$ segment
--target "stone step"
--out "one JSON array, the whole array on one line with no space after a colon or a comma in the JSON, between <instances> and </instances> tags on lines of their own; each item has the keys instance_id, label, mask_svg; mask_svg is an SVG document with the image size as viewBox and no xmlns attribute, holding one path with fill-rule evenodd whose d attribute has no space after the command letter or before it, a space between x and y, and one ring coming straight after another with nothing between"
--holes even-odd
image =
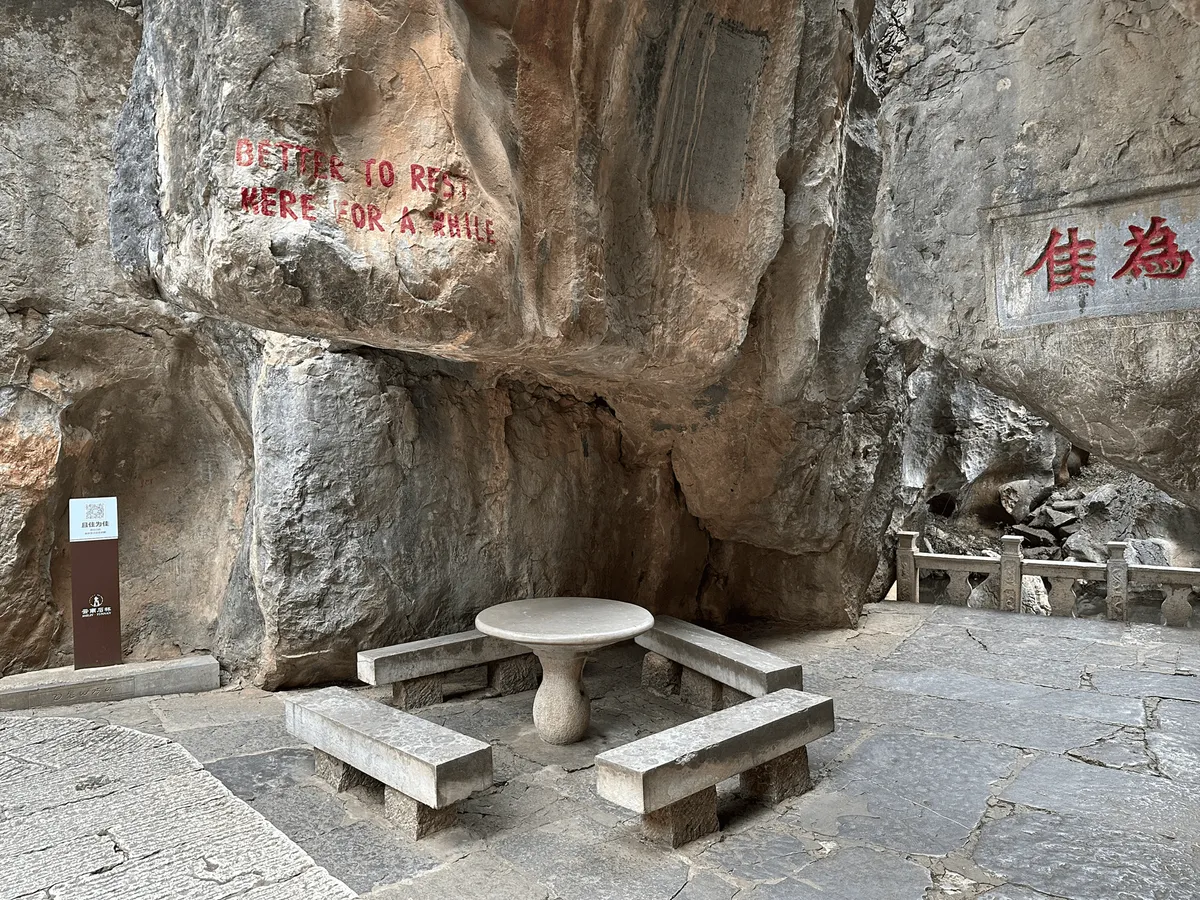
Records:
<instances>
[{"instance_id":1,"label":"stone step","mask_svg":"<svg viewBox=\"0 0 1200 900\"><path fill-rule=\"evenodd\" d=\"M348 690L332 687L285 698L285 729L317 749L432 809L446 809L475 791L492 787L492 746L410 714L358 696Z\"/></svg>"},{"instance_id":2,"label":"stone step","mask_svg":"<svg viewBox=\"0 0 1200 900\"><path fill-rule=\"evenodd\" d=\"M667 616L657 616L653 629L635 638L636 643L666 658L753 697L758 697L783 688L803 689L802 665L734 639L690 623Z\"/></svg>"},{"instance_id":3,"label":"stone step","mask_svg":"<svg viewBox=\"0 0 1200 900\"><path fill-rule=\"evenodd\" d=\"M492 662L530 654L528 649L484 634L474 629L469 631L359 652L357 659L358 679L370 685L386 685L481 665Z\"/></svg>"},{"instance_id":4,"label":"stone step","mask_svg":"<svg viewBox=\"0 0 1200 900\"><path fill-rule=\"evenodd\" d=\"M660 809L753 768L760 767L834 730L833 699L792 689L783 689L665 730L598 755L596 759L598 795L625 808L644 814Z\"/></svg>"},{"instance_id":5,"label":"stone step","mask_svg":"<svg viewBox=\"0 0 1200 900\"><path fill-rule=\"evenodd\" d=\"M32 709L92 702L113 702L137 697L209 691L220 688L220 673L218 661L213 656L205 655L166 660L133 662L120 665L75 670L71 666L27 672L0 678L0 710Z\"/></svg>"}]
</instances>

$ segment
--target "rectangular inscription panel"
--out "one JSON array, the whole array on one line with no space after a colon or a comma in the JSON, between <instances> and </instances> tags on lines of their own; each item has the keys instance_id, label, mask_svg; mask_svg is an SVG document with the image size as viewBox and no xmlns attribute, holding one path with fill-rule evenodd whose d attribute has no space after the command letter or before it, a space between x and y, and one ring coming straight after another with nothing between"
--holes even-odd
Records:
<instances>
[{"instance_id":1,"label":"rectangular inscription panel","mask_svg":"<svg viewBox=\"0 0 1200 900\"><path fill-rule=\"evenodd\" d=\"M1200 201L1200 187L1166 194L1065 207L994 219L992 236L998 323L1007 329L1093 317L1130 315L1200 308Z\"/></svg>"},{"instance_id":2,"label":"rectangular inscription panel","mask_svg":"<svg viewBox=\"0 0 1200 900\"><path fill-rule=\"evenodd\" d=\"M765 35L742 28L739 24L707 15L681 39L666 92L653 179L653 196L659 202L684 203L691 208L726 214L734 212L741 200L746 177L747 154L760 80L769 46Z\"/></svg>"}]
</instances>

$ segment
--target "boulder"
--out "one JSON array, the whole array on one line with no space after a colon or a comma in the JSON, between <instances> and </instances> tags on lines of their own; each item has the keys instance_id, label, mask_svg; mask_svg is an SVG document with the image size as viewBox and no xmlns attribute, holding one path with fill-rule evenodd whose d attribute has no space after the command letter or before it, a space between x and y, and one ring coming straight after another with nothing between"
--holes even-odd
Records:
<instances>
[{"instance_id":1,"label":"boulder","mask_svg":"<svg viewBox=\"0 0 1200 900\"><path fill-rule=\"evenodd\" d=\"M1118 499L1118 490L1116 486L1111 484L1106 484L1088 493L1080 500L1078 508L1081 515L1085 516L1103 512Z\"/></svg>"},{"instance_id":2,"label":"boulder","mask_svg":"<svg viewBox=\"0 0 1200 900\"><path fill-rule=\"evenodd\" d=\"M1046 616L1051 615L1051 606L1049 600L1049 595L1044 579L1034 576L1022 576L1022 613Z\"/></svg>"},{"instance_id":3,"label":"boulder","mask_svg":"<svg viewBox=\"0 0 1200 900\"><path fill-rule=\"evenodd\" d=\"M1029 526L1040 529L1051 530L1059 529L1079 520L1073 512L1059 510L1048 504L1040 507L1035 511L1028 521Z\"/></svg>"},{"instance_id":4,"label":"boulder","mask_svg":"<svg viewBox=\"0 0 1200 900\"><path fill-rule=\"evenodd\" d=\"M1035 576L1022 576L1021 612L1042 615L1050 615L1049 595L1043 579ZM986 579L972 589L966 604L970 609L999 609L999 576L993 576Z\"/></svg>"},{"instance_id":5,"label":"boulder","mask_svg":"<svg viewBox=\"0 0 1200 900\"><path fill-rule=\"evenodd\" d=\"M1046 500L1053 491L1053 482L1036 479L1021 479L1000 485L998 496L1001 507L1011 516L1014 522L1024 522L1030 515L1031 510Z\"/></svg>"},{"instance_id":6,"label":"boulder","mask_svg":"<svg viewBox=\"0 0 1200 900\"><path fill-rule=\"evenodd\" d=\"M1028 545L1052 546L1056 544L1055 536L1049 532L1044 530L1026 525L1016 525L1011 529L1011 533L1018 534L1025 538Z\"/></svg>"},{"instance_id":7,"label":"boulder","mask_svg":"<svg viewBox=\"0 0 1200 900\"><path fill-rule=\"evenodd\" d=\"M330 350L307 340L276 335L265 342L262 370L253 390L252 419L256 465L249 559L262 630L258 676L268 687L354 678L357 649L469 629L478 611L501 600L570 594L620 598L662 613L693 619L709 541L685 508L667 469L623 464L621 429L611 410L545 389L472 381L470 367L441 366L425 358ZM234 640L232 619L222 632Z\"/></svg>"},{"instance_id":8,"label":"boulder","mask_svg":"<svg viewBox=\"0 0 1200 900\"><path fill-rule=\"evenodd\" d=\"M1062 552L1060 548L1056 546L1037 546L1033 547L1023 548L1023 557L1027 559L1042 560L1058 560L1062 558Z\"/></svg>"}]
</instances>

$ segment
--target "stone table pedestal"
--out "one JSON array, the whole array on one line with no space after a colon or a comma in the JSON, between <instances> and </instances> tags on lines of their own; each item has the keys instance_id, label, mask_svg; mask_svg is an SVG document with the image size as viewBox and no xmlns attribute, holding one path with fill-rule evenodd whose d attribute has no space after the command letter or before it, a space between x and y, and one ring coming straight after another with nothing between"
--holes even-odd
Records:
<instances>
[{"instance_id":1,"label":"stone table pedestal","mask_svg":"<svg viewBox=\"0 0 1200 900\"><path fill-rule=\"evenodd\" d=\"M584 739L590 722L590 702L583 688L582 675L588 652L641 634L653 626L654 618L648 611L635 605L606 599L561 597L531 599L501 604L482 611L474 622L478 631L528 647L537 655L542 667L542 681L534 700L533 717L539 734L547 743L568 744Z\"/></svg>"}]
</instances>

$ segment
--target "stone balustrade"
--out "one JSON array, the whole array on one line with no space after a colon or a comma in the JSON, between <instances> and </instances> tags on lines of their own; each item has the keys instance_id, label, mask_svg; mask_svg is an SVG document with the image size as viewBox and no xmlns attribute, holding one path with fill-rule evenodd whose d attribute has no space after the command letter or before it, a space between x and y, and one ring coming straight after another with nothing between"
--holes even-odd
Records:
<instances>
[{"instance_id":1,"label":"stone balustrade","mask_svg":"<svg viewBox=\"0 0 1200 900\"><path fill-rule=\"evenodd\" d=\"M1102 582L1106 584L1106 612L1109 619L1127 621L1130 586L1160 586L1166 595L1161 607L1162 620L1167 626L1187 627L1193 611L1188 596L1193 589L1200 589L1200 568L1144 565L1129 562L1126 542L1109 542L1107 563L1026 559L1022 554L1022 537L1013 535L1003 536L1000 557L982 557L924 552L917 550L917 532L899 532L896 558L897 600L903 602L920 602L920 572L944 571L951 579L946 594L951 603L964 605L972 590L970 576L974 574L999 579L999 608L1006 611L1021 612L1022 578L1032 576L1044 578L1049 582L1050 615L1072 616L1075 608L1075 584L1079 581Z\"/></svg>"}]
</instances>

